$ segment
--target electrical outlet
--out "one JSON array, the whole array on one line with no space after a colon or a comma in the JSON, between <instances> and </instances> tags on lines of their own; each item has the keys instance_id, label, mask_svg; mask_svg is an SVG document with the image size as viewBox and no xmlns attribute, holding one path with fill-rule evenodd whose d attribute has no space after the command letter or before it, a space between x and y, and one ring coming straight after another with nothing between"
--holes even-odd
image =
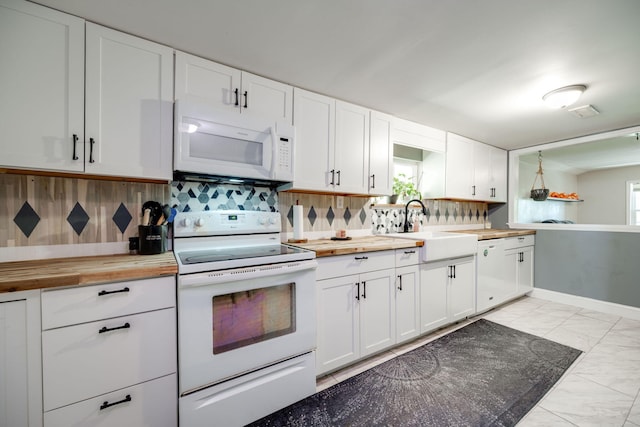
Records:
<instances>
[{"instance_id":1,"label":"electrical outlet","mask_svg":"<svg viewBox=\"0 0 640 427\"><path fill-rule=\"evenodd\" d=\"M344 206L344 196L336 196L336 208L338 209L342 209Z\"/></svg>"}]
</instances>

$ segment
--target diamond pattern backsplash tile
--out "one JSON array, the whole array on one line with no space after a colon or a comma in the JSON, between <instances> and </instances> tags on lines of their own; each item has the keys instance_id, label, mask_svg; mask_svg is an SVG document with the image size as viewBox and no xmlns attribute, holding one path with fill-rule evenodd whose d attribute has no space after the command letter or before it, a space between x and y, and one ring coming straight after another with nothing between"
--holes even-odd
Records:
<instances>
[{"instance_id":1,"label":"diamond pattern backsplash tile","mask_svg":"<svg viewBox=\"0 0 640 427\"><path fill-rule=\"evenodd\" d=\"M71 226L78 236L80 235L86 226L90 219L90 218L86 212L79 203L76 203L67 218L67 221Z\"/></svg>"},{"instance_id":2,"label":"diamond pattern backsplash tile","mask_svg":"<svg viewBox=\"0 0 640 427\"><path fill-rule=\"evenodd\" d=\"M40 221L40 218L28 202L24 202L21 208L18 212L14 218L14 222L19 228L26 237L29 237L37 225Z\"/></svg>"},{"instance_id":3,"label":"diamond pattern backsplash tile","mask_svg":"<svg viewBox=\"0 0 640 427\"><path fill-rule=\"evenodd\" d=\"M206 183L173 181L171 185L171 198L170 205L180 212L218 210L249 210L273 212L278 212L278 194L275 190L265 187L244 185L222 184L218 185Z\"/></svg>"},{"instance_id":4,"label":"diamond pattern backsplash tile","mask_svg":"<svg viewBox=\"0 0 640 427\"><path fill-rule=\"evenodd\" d=\"M0 209L0 224L6 224L0 230L0 247L9 247L92 243L127 242L130 237L137 236L137 226L141 218L141 204L148 200L154 200L163 204L168 202L169 187L165 184L134 183L71 178L5 174L0 174L0 189L2 189L3 203Z\"/></svg>"}]
</instances>

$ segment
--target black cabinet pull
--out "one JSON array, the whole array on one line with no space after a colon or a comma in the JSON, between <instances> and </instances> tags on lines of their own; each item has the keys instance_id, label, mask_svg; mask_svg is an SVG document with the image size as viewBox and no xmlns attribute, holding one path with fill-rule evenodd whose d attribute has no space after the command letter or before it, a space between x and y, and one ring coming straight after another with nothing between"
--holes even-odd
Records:
<instances>
[{"instance_id":1,"label":"black cabinet pull","mask_svg":"<svg viewBox=\"0 0 640 427\"><path fill-rule=\"evenodd\" d=\"M235 106L239 106L239 90L237 87L234 91L235 97Z\"/></svg>"},{"instance_id":2,"label":"black cabinet pull","mask_svg":"<svg viewBox=\"0 0 640 427\"><path fill-rule=\"evenodd\" d=\"M243 106L245 109L248 108L248 93L246 90L243 95L244 95L244 106Z\"/></svg>"},{"instance_id":3,"label":"black cabinet pull","mask_svg":"<svg viewBox=\"0 0 640 427\"><path fill-rule=\"evenodd\" d=\"M368 257L367 256L364 256L360 257L355 257L355 260L368 260Z\"/></svg>"},{"instance_id":4,"label":"black cabinet pull","mask_svg":"<svg viewBox=\"0 0 640 427\"><path fill-rule=\"evenodd\" d=\"M103 410L112 406L132 401L131 395L127 394L125 398L119 401L118 401L111 403L107 402L109 401L104 401L102 405L100 406L100 410Z\"/></svg>"},{"instance_id":5,"label":"black cabinet pull","mask_svg":"<svg viewBox=\"0 0 640 427\"><path fill-rule=\"evenodd\" d=\"M417 252L414 250L407 250L409 251L404 251L404 254L413 254Z\"/></svg>"},{"instance_id":6,"label":"black cabinet pull","mask_svg":"<svg viewBox=\"0 0 640 427\"><path fill-rule=\"evenodd\" d=\"M475 196L476 194L476 187L474 184L472 187L472 196Z\"/></svg>"},{"instance_id":7,"label":"black cabinet pull","mask_svg":"<svg viewBox=\"0 0 640 427\"><path fill-rule=\"evenodd\" d=\"M125 287L125 288L117 290L109 291L103 290L98 293L98 296L102 296L112 294L119 293L128 292L131 290L127 287Z\"/></svg>"},{"instance_id":8,"label":"black cabinet pull","mask_svg":"<svg viewBox=\"0 0 640 427\"><path fill-rule=\"evenodd\" d=\"M333 169L330 171L331 175L331 180L330 185L335 185L335 169Z\"/></svg>"},{"instance_id":9,"label":"black cabinet pull","mask_svg":"<svg viewBox=\"0 0 640 427\"><path fill-rule=\"evenodd\" d=\"M453 270L453 277L455 280L456 276L456 266L454 265L452 266Z\"/></svg>"},{"instance_id":10,"label":"black cabinet pull","mask_svg":"<svg viewBox=\"0 0 640 427\"><path fill-rule=\"evenodd\" d=\"M362 283L363 287L363 291L362 296L365 300L366 298L366 281L363 281Z\"/></svg>"},{"instance_id":11,"label":"black cabinet pull","mask_svg":"<svg viewBox=\"0 0 640 427\"><path fill-rule=\"evenodd\" d=\"M371 188L374 189L375 187L375 174L373 174L371 175L372 181L372 183Z\"/></svg>"},{"instance_id":12,"label":"black cabinet pull","mask_svg":"<svg viewBox=\"0 0 640 427\"><path fill-rule=\"evenodd\" d=\"M399 283L398 290L402 291L403 290L402 287L402 275L398 275Z\"/></svg>"},{"instance_id":13,"label":"black cabinet pull","mask_svg":"<svg viewBox=\"0 0 640 427\"><path fill-rule=\"evenodd\" d=\"M95 142L96 141L92 138L90 138L90 148L89 163L94 163L95 161L93 158L93 149Z\"/></svg>"},{"instance_id":14,"label":"black cabinet pull","mask_svg":"<svg viewBox=\"0 0 640 427\"><path fill-rule=\"evenodd\" d=\"M341 177L341 172L339 169L337 172L337 177L338 179L336 185L340 185L341 180L340 175Z\"/></svg>"},{"instance_id":15,"label":"black cabinet pull","mask_svg":"<svg viewBox=\"0 0 640 427\"><path fill-rule=\"evenodd\" d=\"M452 271L452 266L448 266L448 278L452 278L453 277L452 273L453 269Z\"/></svg>"},{"instance_id":16,"label":"black cabinet pull","mask_svg":"<svg viewBox=\"0 0 640 427\"><path fill-rule=\"evenodd\" d=\"M76 151L76 147L78 139L78 138L77 134L73 134L73 139L72 137L73 145L73 155L72 160L78 160L79 158L77 155Z\"/></svg>"},{"instance_id":17,"label":"black cabinet pull","mask_svg":"<svg viewBox=\"0 0 640 427\"><path fill-rule=\"evenodd\" d=\"M131 327L131 326L128 322L123 325L118 327L109 328L105 327L102 327L99 331L99 333L104 333L117 330L123 329L127 329Z\"/></svg>"},{"instance_id":18,"label":"black cabinet pull","mask_svg":"<svg viewBox=\"0 0 640 427\"><path fill-rule=\"evenodd\" d=\"M360 300L360 282L357 282L356 285L357 289L356 294L356 300Z\"/></svg>"}]
</instances>

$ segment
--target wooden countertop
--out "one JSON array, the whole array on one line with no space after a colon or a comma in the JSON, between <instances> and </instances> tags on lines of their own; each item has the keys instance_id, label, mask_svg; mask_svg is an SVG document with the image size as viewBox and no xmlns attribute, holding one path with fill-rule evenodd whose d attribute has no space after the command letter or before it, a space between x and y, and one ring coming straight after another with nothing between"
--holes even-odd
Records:
<instances>
[{"instance_id":1,"label":"wooden countertop","mask_svg":"<svg viewBox=\"0 0 640 427\"><path fill-rule=\"evenodd\" d=\"M327 239L311 240L305 243L286 243L290 245L314 251L316 252L316 257L321 257L350 254L355 253L398 249L423 246L423 241L410 239L378 236L365 236L361 237L355 237L350 240L335 240Z\"/></svg>"},{"instance_id":2,"label":"wooden countertop","mask_svg":"<svg viewBox=\"0 0 640 427\"><path fill-rule=\"evenodd\" d=\"M537 230L511 229L473 229L471 230L454 230L451 232L459 233L476 234L479 241L481 240L496 239L501 238L514 237L526 235L535 235Z\"/></svg>"},{"instance_id":3,"label":"wooden countertop","mask_svg":"<svg viewBox=\"0 0 640 427\"><path fill-rule=\"evenodd\" d=\"M172 251L156 255L115 255L50 259L35 260L0 263L0 292L9 292L75 285L81 285L139 279L177 274L178 270L177 264Z\"/></svg>"}]
</instances>

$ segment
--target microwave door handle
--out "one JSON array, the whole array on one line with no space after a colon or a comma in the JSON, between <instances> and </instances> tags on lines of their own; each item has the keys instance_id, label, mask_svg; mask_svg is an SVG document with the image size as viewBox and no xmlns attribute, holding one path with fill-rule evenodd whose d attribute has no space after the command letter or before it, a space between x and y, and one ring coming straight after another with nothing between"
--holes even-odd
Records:
<instances>
[{"instance_id":1,"label":"microwave door handle","mask_svg":"<svg viewBox=\"0 0 640 427\"><path fill-rule=\"evenodd\" d=\"M270 173L271 179L276 179L276 164L277 160L278 142L277 136L275 130L275 126L270 126L270 130L272 142L272 153Z\"/></svg>"}]
</instances>

